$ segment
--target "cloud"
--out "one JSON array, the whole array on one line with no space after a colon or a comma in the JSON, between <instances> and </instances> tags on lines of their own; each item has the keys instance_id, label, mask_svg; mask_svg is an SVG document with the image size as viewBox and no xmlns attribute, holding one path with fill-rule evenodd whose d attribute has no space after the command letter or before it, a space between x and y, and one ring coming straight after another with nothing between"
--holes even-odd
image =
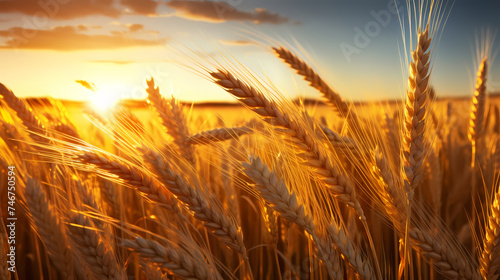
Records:
<instances>
[{"instance_id":1,"label":"cloud","mask_svg":"<svg viewBox=\"0 0 500 280\"><path fill-rule=\"evenodd\" d=\"M258 8L253 12L240 11L228 4L223 2L201 1L173 0L166 3L167 6L176 10L175 15L184 18L194 20L211 22L242 21L251 21L257 24L267 23L274 24L280 24L287 23L289 19L276 13L271 13L264 9Z\"/></svg>"},{"instance_id":2,"label":"cloud","mask_svg":"<svg viewBox=\"0 0 500 280\"><path fill-rule=\"evenodd\" d=\"M88 27L84 25L81 25L81 24L77 26L79 32L80 31L88 31Z\"/></svg>"},{"instance_id":3,"label":"cloud","mask_svg":"<svg viewBox=\"0 0 500 280\"><path fill-rule=\"evenodd\" d=\"M131 24L127 25L128 28L131 33L133 33L144 29L144 25L140 24Z\"/></svg>"},{"instance_id":4,"label":"cloud","mask_svg":"<svg viewBox=\"0 0 500 280\"><path fill-rule=\"evenodd\" d=\"M150 15L156 14L156 10L158 6L158 2L151 0L140 0L142 1L134 0L121 0L121 4L129 8L133 11L139 14L148 15L152 14Z\"/></svg>"},{"instance_id":5,"label":"cloud","mask_svg":"<svg viewBox=\"0 0 500 280\"><path fill-rule=\"evenodd\" d=\"M72 0L4 0L0 2L0 13L20 13L38 18L69 19L94 15L101 15L115 18L120 16L121 12L114 4L114 0L80 0L76 1Z\"/></svg>"},{"instance_id":6,"label":"cloud","mask_svg":"<svg viewBox=\"0 0 500 280\"><path fill-rule=\"evenodd\" d=\"M104 35L89 35L79 33L73 26L61 26L46 30L29 29L18 27L11 28L7 30L0 30L0 37L7 38L6 42L0 48L35 49L39 49L63 51L88 50L99 49L112 49L137 46L151 46L160 45L159 41L155 40L133 39L120 34Z\"/></svg>"},{"instance_id":7,"label":"cloud","mask_svg":"<svg viewBox=\"0 0 500 280\"><path fill-rule=\"evenodd\" d=\"M96 63L101 63L112 64L123 65L128 64L135 63L135 61L129 61L113 60L94 60L89 62Z\"/></svg>"},{"instance_id":8,"label":"cloud","mask_svg":"<svg viewBox=\"0 0 500 280\"><path fill-rule=\"evenodd\" d=\"M244 40L220 40L221 43L225 45L238 46L243 46L254 45L255 43L250 41Z\"/></svg>"}]
</instances>

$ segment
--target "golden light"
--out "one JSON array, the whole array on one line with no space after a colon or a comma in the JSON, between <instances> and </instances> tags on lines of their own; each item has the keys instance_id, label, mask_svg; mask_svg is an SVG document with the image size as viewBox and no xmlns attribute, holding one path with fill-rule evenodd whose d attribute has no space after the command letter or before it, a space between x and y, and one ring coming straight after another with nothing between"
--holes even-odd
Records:
<instances>
[{"instance_id":1,"label":"golden light","mask_svg":"<svg viewBox=\"0 0 500 280\"><path fill-rule=\"evenodd\" d=\"M125 92L124 88L120 86L115 85L113 86L107 86L101 87L93 93L90 99L91 105L93 109L101 112L105 112L109 110L117 104L122 97Z\"/></svg>"}]
</instances>

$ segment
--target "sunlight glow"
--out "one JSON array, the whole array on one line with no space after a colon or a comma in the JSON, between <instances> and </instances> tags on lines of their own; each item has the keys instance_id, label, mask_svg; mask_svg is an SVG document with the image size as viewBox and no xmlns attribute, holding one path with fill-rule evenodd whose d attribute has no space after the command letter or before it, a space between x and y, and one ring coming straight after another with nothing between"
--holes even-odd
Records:
<instances>
[{"instance_id":1,"label":"sunlight glow","mask_svg":"<svg viewBox=\"0 0 500 280\"><path fill-rule=\"evenodd\" d=\"M94 93L90 99L91 105L94 109L98 111L105 112L113 108L120 100L123 93L123 88L119 86L107 86L105 87L101 87Z\"/></svg>"}]
</instances>

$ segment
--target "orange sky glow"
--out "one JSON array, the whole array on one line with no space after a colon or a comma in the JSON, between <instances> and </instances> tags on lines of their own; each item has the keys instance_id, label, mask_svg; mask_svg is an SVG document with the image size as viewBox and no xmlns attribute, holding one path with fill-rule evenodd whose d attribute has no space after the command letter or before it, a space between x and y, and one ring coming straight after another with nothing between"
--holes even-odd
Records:
<instances>
[{"instance_id":1,"label":"orange sky glow","mask_svg":"<svg viewBox=\"0 0 500 280\"><path fill-rule=\"evenodd\" d=\"M153 76L164 95L173 95L184 101L227 101L233 99L212 83L202 68L193 69L197 63L210 66L213 58L223 64L227 57L248 66L266 80L271 80L285 95L314 97L318 96L273 54L270 47L277 42L288 43L299 50L299 54L310 62L332 86L348 98L359 100L370 99L400 98L404 93L405 81L400 56L402 48L401 26L397 14L384 13L390 16L379 23L379 29L358 52L349 54L343 53L342 44L355 44L358 31L378 20L377 16L386 10L391 1L360 1L355 5L348 1L291 1L231 0L223 1L173 0L169 1L141 0L2 0L0 4L0 81L21 97L36 97L47 96L70 100L91 100L96 98L117 99L145 99L145 80ZM480 29L486 27L494 31L500 27L499 21L494 12L498 5L485 2L478 9L482 16L475 16L466 1L456 1L443 31L433 77L438 94L445 96L469 94L472 87L472 74L474 67L474 39ZM498 91L500 69L496 65L492 67L491 89ZM464 11L472 13L466 22L471 28L459 27ZM93 85L89 88L76 81L85 81ZM457 34L456 28L461 28L461 34Z\"/></svg>"}]
</instances>

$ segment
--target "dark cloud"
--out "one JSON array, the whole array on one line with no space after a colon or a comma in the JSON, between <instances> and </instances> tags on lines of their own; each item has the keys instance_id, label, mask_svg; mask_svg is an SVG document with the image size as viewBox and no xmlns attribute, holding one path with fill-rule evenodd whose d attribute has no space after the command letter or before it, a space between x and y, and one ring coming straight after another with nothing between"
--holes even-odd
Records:
<instances>
[{"instance_id":1,"label":"dark cloud","mask_svg":"<svg viewBox=\"0 0 500 280\"><path fill-rule=\"evenodd\" d=\"M101 15L111 17L120 17L121 11L115 7L113 0L80 0L76 1L72 0L2 0L0 3L0 13L12 13L16 12L40 18L69 19L94 15Z\"/></svg>"},{"instance_id":2,"label":"dark cloud","mask_svg":"<svg viewBox=\"0 0 500 280\"><path fill-rule=\"evenodd\" d=\"M115 60L94 60L89 62L96 63L114 64L120 65L123 65L128 64L135 63L135 61L131 61Z\"/></svg>"},{"instance_id":3,"label":"dark cloud","mask_svg":"<svg viewBox=\"0 0 500 280\"><path fill-rule=\"evenodd\" d=\"M139 14L143 14L145 15L152 14L156 14L156 10L158 6L158 2L151 0L121 0L121 4L129 8L133 11Z\"/></svg>"},{"instance_id":4,"label":"dark cloud","mask_svg":"<svg viewBox=\"0 0 500 280\"><path fill-rule=\"evenodd\" d=\"M127 25L128 28L131 33L133 33L144 29L144 25L140 24L131 24Z\"/></svg>"},{"instance_id":5,"label":"dark cloud","mask_svg":"<svg viewBox=\"0 0 500 280\"><path fill-rule=\"evenodd\" d=\"M167 6L176 10L176 14L177 16L193 20L212 22L239 21L250 21L259 24L263 23L278 24L287 23L289 19L276 13L271 13L264 9L259 8L252 12L241 11L224 2L202 1L173 0L166 3Z\"/></svg>"},{"instance_id":6,"label":"dark cloud","mask_svg":"<svg viewBox=\"0 0 500 280\"><path fill-rule=\"evenodd\" d=\"M104 35L90 35L78 33L74 27L70 26L61 26L46 30L29 29L18 27L11 28L7 30L0 30L0 37L8 38L4 45L0 45L0 48L31 49L39 49L63 51L88 50L97 49L112 49L137 46L153 46L161 44L155 40L133 39L120 34Z\"/></svg>"},{"instance_id":7,"label":"dark cloud","mask_svg":"<svg viewBox=\"0 0 500 280\"><path fill-rule=\"evenodd\" d=\"M250 41L244 40L220 40L221 43L225 45L237 46L241 46L254 45L255 43Z\"/></svg>"}]
</instances>

